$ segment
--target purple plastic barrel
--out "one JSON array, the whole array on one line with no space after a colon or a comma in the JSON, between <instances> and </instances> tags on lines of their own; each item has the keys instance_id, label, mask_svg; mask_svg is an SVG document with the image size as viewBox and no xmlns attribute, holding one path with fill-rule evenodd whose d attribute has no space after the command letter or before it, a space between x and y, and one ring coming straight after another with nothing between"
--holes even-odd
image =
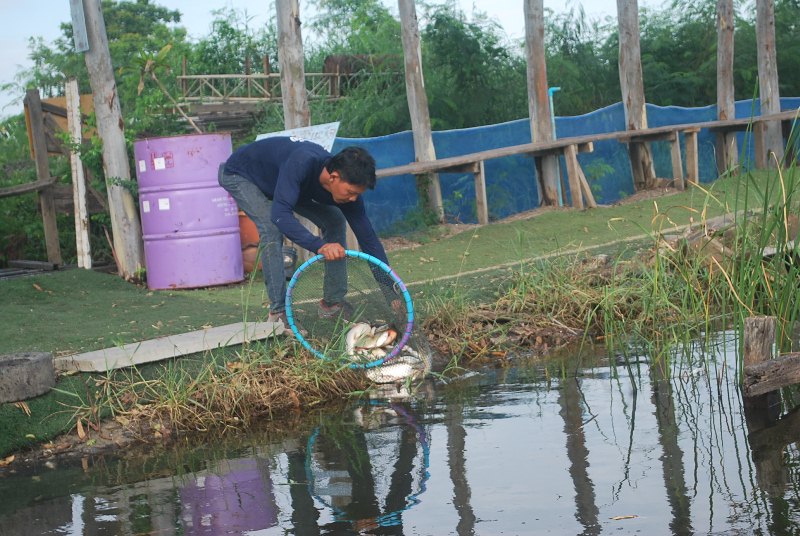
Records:
<instances>
[{"instance_id":1,"label":"purple plastic barrel","mask_svg":"<svg viewBox=\"0 0 800 536\"><path fill-rule=\"evenodd\" d=\"M143 139L133 143L139 191L139 201L144 243L147 284L150 289L194 288L239 282L244 279L239 231L238 209L234 200L218 183L218 167L232 154L232 144L229 132Z\"/></svg>"}]
</instances>

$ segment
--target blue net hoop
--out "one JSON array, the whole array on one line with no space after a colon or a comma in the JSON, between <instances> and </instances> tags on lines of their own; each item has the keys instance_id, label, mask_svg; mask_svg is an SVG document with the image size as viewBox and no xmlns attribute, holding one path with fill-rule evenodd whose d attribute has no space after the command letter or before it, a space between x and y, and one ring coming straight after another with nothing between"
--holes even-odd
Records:
<instances>
[{"instance_id":1,"label":"blue net hoop","mask_svg":"<svg viewBox=\"0 0 800 536\"><path fill-rule=\"evenodd\" d=\"M351 363L349 367L355 369L365 369L379 366L389 361L398 355L411 336L414 322L414 311L411 297L404 283L390 266L375 257L362 252L351 250L345 250L346 257L363 260L382 270L394 283L405 303L407 314L406 325L402 336L389 353L384 357L364 363ZM307 349L318 358L327 360L332 358L312 346L295 323L293 312L293 291L299 279L308 268L317 262L324 261L324 255L316 255L299 266L292 276L287 286L286 295L286 312L288 323L297 340Z\"/></svg>"}]
</instances>

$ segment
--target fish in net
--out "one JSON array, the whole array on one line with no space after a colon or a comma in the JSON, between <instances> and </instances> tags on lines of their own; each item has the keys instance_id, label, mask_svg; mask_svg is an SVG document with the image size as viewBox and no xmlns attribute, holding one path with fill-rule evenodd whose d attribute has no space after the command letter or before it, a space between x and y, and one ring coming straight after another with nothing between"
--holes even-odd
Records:
<instances>
[{"instance_id":1,"label":"fish in net","mask_svg":"<svg viewBox=\"0 0 800 536\"><path fill-rule=\"evenodd\" d=\"M287 287L287 317L289 325L299 341L317 357L347 362L351 367L366 369L367 376L376 383L396 382L423 376L430 370L430 350L425 340L413 333L414 313L411 297L404 283L390 267L376 258L363 253L347 250L345 259L338 261L326 261L320 254L298 267Z\"/></svg>"}]
</instances>

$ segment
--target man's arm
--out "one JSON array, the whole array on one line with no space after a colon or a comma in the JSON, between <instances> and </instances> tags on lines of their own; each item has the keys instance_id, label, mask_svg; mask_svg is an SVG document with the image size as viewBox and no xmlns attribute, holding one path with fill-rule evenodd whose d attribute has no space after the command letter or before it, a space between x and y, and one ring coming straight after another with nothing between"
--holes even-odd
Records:
<instances>
[{"instance_id":1,"label":"man's arm","mask_svg":"<svg viewBox=\"0 0 800 536\"><path fill-rule=\"evenodd\" d=\"M271 214L271 220L288 239L302 247L316 254L325 243L321 238L313 234L297 220L294 214L294 210L299 198L301 185L306 173L313 173L313 166L309 158L300 158L297 151L281 166L273 198Z\"/></svg>"}]
</instances>

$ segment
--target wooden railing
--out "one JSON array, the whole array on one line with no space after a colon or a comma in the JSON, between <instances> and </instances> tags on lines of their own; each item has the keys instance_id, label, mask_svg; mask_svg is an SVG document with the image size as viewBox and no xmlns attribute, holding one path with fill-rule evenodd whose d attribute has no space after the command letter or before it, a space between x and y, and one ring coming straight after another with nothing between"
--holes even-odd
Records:
<instances>
[{"instance_id":1,"label":"wooden railing","mask_svg":"<svg viewBox=\"0 0 800 536\"><path fill-rule=\"evenodd\" d=\"M281 81L279 73L260 74L218 74L184 75L176 76L181 92L180 101L188 103L237 103L263 101L281 101ZM361 72L351 74L329 73L305 73L308 99L336 99L342 97L342 89L356 84L368 77L379 76L396 76L396 73L372 73Z\"/></svg>"}]
</instances>

